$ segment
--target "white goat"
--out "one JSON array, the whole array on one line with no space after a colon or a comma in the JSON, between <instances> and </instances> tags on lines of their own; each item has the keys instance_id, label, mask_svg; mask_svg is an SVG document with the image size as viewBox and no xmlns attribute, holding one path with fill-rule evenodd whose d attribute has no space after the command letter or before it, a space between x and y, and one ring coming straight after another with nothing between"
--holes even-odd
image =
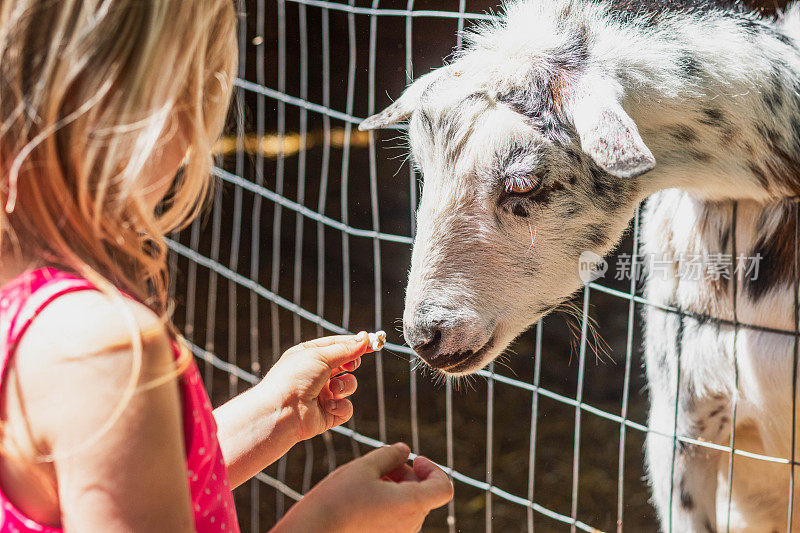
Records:
<instances>
[{"instance_id":1,"label":"white goat","mask_svg":"<svg viewBox=\"0 0 800 533\"><path fill-rule=\"evenodd\" d=\"M665 531L778 531L786 528L789 505L789 465L738 455L734 456L732 494L728 495L728 453L696 443L730 444L735 399L735 448L787 459L793 457L793 386L796 315L796 197L800 192L800 10L792 8L775 20L708 2L653 1L529 0L508 4L501 19L469 32L468 45L451 63L418 79L393 105L362 123L362 129L381 127L410 117L409 136L413 159L425 176L404 317L405 339L430 366L452 375L472 373L499 355L515 337L581 287L577 264L582 251L605 254L618 243L639 203L648 197L643 229L644 252L672 259L671 268L647 281L645 353L651 403L646 458L653 498ZM733 279L683 276L685 257L739 253L762 258L757 279L738 268ZM800 489L794 496L794 529L800 530Z\"/></svg>"}]
</instances>

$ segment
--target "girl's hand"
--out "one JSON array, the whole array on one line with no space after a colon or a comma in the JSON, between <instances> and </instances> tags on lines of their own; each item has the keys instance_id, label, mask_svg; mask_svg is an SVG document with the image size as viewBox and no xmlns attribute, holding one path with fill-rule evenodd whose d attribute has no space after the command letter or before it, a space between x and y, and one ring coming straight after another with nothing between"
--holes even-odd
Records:
<instances>
[{"instance_id":1,"label":"girl's hand","mask_svg":"<svg viewBox=\"0 0 800 533\"><path fill-rule=\"evenodd\" d=\"M349 420L353 413L353 404L346 398L353 394L357 387L356 377L350 373L360 366L361 356L371 350L366 331L355 335L332 336L305 342L286 351L267 374L259 387L269 389L271 395L277 394L281 410L290 412L289 420L297 441L309 439Z\"/></svg>"},{"instance_id":2,"label":"girl's hand","mask_svg":"<svg viewBox=\"0 0 800 533\"><path fill-rule=\"evenodd\" d=\"M409 447L402 442L389 446L380 448L339 468L324 479L296 504L276 527L274 531L291 531L360 532L391 532L402 533L419 531L429 511L447 503L453 497L453 486L446 474L427 458L417 457L412 466L408 466Z\"/></svg>"},{"instance_id":3,"label":"girl's hand","mask_svg":"<svg viewBox=\"0 0 800 533\"><path fill-rule=\"evenodd\" d=\"M356 377L351 374L360 364L362 355L371 351L367 334L363 332L357 335L335 336L309 341L289 349L273 366L260 383L215 410L219 441L224 455L232 489L246 481L284 454L298 442L315 436L350 419L354 408L347 398L355 392L357 385Z\"/></svg>"}]
</instances>

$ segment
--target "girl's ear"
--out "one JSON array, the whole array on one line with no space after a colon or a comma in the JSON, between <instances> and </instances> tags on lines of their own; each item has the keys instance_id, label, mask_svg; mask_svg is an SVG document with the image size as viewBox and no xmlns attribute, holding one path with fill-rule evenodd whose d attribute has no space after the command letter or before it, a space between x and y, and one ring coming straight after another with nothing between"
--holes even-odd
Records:
<instances>
[{"instance_id":1,"label":"girl's ear","mask_svg":"<svg viewBox=\"0 0 800 533\"><path fill-rule=\"evenodd\" d=\"M633 178L652 170L656 163L654 156L641 137L633 120L620 105L618 96L612 87L607 87L604 79L588 87L584 84L570 100L568 106L572 121L580 140L582 149L604 170L615 176L626 178Z\"/></svg>"},{"instance_id":2,"label":"girl's ear","mask_svg":"<svg viewBox=\"0 0 800 533\"><path fill-rule=\"evenodd\" d=\"M399 99L380 112L365 119L359 126L359 130L363 131L377 129L406 120L417 109L421 102L424 93L433 83L448 73L451 68L451 64L437 69L422 76L408 86Z\"/></svg>"}]
</instances>

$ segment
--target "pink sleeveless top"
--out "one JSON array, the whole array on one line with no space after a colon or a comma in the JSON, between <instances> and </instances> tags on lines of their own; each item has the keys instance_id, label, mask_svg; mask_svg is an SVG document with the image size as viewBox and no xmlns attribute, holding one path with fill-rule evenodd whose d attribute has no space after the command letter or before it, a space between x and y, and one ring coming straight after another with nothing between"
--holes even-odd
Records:
<instances>
[{"instance_id":1,"label":"pink sleeveless top","mask_svg":"<svg viewBox=\"0 0 800 533\"><path fill-rule=\"evenodd\" d=\"M187 478L191 496L195 527L198 532L239 531L232 495L218 440L210 401L201 381L197 367L193 361L180 379L185 447L187 454ZM24 273L0 289L0 388L5 369L20 339L33 320L47 305L60 296L71 292L96 289L87 281L74 275L51 268L46 268ZM0 486L0 533L60 533L62 529L42 525L28 518L10 502ZM173 344L177 356L178 346Z\"/></svg>"}]
</instances>

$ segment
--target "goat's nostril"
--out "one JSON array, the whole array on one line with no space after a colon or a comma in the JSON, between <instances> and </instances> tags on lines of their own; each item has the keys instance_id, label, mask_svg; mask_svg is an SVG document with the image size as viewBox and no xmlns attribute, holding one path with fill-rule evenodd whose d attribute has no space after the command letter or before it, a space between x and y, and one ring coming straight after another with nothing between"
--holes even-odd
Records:
<instances>
[{"instance_id":1,"label":"goat's nostril","mask_svg":"<svg viewBox=\"0 0 800 533\"><path fill-rule=\"evenodd\" d=\"M420 355L424 357L428 356L432 353L435 352L442 339L442 333L440 329L434 329L432 336L428 340L413 347L414 351Z\"/></svg>"}]
</instances>

